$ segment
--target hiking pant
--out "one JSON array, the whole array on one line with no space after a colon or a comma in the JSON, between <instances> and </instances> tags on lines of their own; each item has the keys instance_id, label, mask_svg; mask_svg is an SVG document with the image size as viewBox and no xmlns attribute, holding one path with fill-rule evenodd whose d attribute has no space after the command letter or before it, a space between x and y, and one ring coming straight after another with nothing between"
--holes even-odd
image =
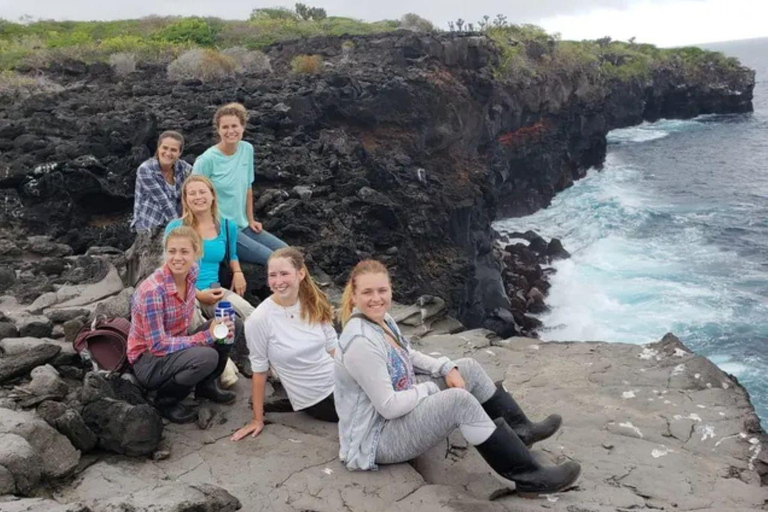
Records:
<instances>
[{"instance_id":1,"label":"hiking pant","mask_svg":"<svg viewBox=\"0 0 768 512\"><path fill-rule=\"evenodd\" d=\"M377 447L376 462L386 464L403 462L416 458L444 439L456 428L460 428L464 436L470 444L479 444L487 440L496 428L493 421L484 410L481 404L491 398L496 392L496 386L477 361L470 358L456 360L467 389L447 388L443 377L434 378L427 375L416 375L417 382L433 381L442 390L423 399L410 413L398 418L385 421Z\"/></svg>"},{"instance_id":2,"label":"hiking pant","mask_svg":"<svg viewBox=\"0 0 768 512\"><path fill-rule=\"evenodd\" d=\"M163 356L156 356L147 351L142 354L133 364L133 373L144 387L151 390L161 387L168 380L173 379L178 384L191 387L217 372L220 376L224 368L232 345L214 343L213 345L191 347ZM189 334L193 334L209 328L211 321L207 321ZM243 327L241 322L238 318L235 322L235 337ZM223 358L224 364L220 364Z\"/></svg>"},{"instance_id":3,"label":"hiking pant","mask_svg":"<svg viewBox=\"0 0 768 512\"><path fill-rule=\"evenodd\" d=\"M319 402L302 410L314 418L322 421L329 422L338 423L339 419L335 407L333 393L332 393Z\"/></svg>"}]
</instances>

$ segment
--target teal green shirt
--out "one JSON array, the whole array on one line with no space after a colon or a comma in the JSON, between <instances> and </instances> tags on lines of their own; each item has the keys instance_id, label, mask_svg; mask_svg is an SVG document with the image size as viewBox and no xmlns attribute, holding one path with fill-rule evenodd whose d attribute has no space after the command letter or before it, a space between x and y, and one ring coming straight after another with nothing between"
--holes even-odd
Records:
<instances>
[{"instance_id":1,"label":"teal green shirt","mask_svg":"<svg viewBox=\"0 0 768 512\"><path fill-rule=\"evenodd\" d=\"M248 227L248 221L246 215L246 195L254 180L254 153L253 146L249 143L240 140L235 154L229 156L225 155L215 146L211 147L198 157L193 166L193 174L202 174L211 180L216 190L220 214L233 220L240 229Z\"/></svg>"},{"instance_id":2,"label":"teal green shirt","mask_svg":"<svg viewBox=\"0 0 768 512\"><path fill-rule=\"evenodd\" d=\"M226 255L226 245L227 235L223 227L228 225L229 235L229 253L230 261L234 260L238 260L237 253L237 238L238 230L235 223L225 218L221 218L221 228L216 238L208 239L203 239L203 254L199 262L200 270L196 280L195 285L198 290L203 290L210 287L212 283L219 281L219 265L224 259ZM182 219L174 219L167 224L165 231L165 236L173 229L182 225Z\"/></svg>"}]
</instances>

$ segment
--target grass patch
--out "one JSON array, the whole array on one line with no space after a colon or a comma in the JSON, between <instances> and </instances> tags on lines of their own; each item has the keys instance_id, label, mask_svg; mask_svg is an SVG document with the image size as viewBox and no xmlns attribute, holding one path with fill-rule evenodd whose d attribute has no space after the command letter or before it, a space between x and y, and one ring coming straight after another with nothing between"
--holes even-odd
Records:
<instances>
[{"instance_id":1,"label":"grass patch","mask_svg":"<svg viewBox=\"0 0 768 512\"><path fill-rule=\"evenodd\" d=\"M238 68L236 60L230 56L224 55L214 50L208 49L195 48L184 53L175 60L169 64L167 69L168 77L172 80L182 80L197 79L205 82L219 79L234 75Z\"/></svg>"},{"instance_id":2,"label":"grass patch","mask_svg":"<svg viewBox=\"0 0 768 512\"><path fill-rule=\"evenodd\" d=\"M321 73L323 66L323 58L319 55L300 55L295 57L291 61L291 69L294 74L315 75Z\"/></svg>"}]
</instances>

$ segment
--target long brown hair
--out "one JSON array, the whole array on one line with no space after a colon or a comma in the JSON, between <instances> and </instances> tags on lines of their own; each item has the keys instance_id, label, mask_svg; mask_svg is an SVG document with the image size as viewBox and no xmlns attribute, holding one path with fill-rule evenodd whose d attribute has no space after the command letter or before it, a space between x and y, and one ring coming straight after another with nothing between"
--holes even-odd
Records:
<instances>
[{"instance_id":1,"label":"long brown hair","mask_svg":"<svg viewBox=\"0 0 768 512\"><path fill-rule=\"evenodd\" d=\"M299 296L301 307L301 319L311 324L331 322L333 319L333 309L326 295L317 285L312 278L306 266L303 254L298 249L291 247L285 247L277 250L272 253L268 259L267 264L268 269L269 262L275 259L282 258L287 259L296 271L304 270L305 274L304 279L300 282L299 291Z\"/></svg>"},{"instance_id":2,"label":"long brown hair","mask_svg":"<svg viewBox=\"0 0 768 512\"><path fill-rule=\"evenodd\" d=\"M208 187L212 195L211 212L214 222L218 223L219 219L218 212L218 204L217 195L213 183L206 177L202 175L192 174L184 181L182 188L182 224L197 229L197 221L189 207L187 201L187 187L190 183L197 182L202 182Z\"/></svg>"},{"instance_id":3,"label":"long brown hair","mask_svg":"<svg viewBox=\"0 0 768 512\"><path fill-rule=\"evenodd\" d=\"M358 262L351 272L347 283L343 292L339 315L342 326L348 322L352 314L354 307L353 297L356 285L355 281L358 276L368 274L385 274L389 279L389 273L385 265L376 260L369 259Z\"/></svg>"}]
</instances>

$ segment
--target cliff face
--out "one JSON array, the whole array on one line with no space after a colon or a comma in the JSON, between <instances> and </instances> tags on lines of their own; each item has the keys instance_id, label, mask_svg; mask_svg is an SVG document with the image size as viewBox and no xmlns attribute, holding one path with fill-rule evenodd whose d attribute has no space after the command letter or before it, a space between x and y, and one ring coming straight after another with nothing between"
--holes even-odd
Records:
<instances>
[{"instance_id":1,"label":"cliff face","mask_svg":"<svg viewBox=\"0 0 768 512\"><path fill-rule=\"evenodd\" d=\"M477 35L421 35L406 33L353 37L354 51L342 55L343 38L318 38L276 45L267 50L275 72L267 77L246 77L210 84L168 82L162 68L148 68L118 80L107 66L66 63L51 71L67 88L56 95L36 96L0 109L0 220L10 245L20 233L51 234L81 253L94 244L127 248L133 237L128 231L136 166L149 156L159 131L179 128L189 140L184 157L191 161L213 142L210 120L217 105L240 100L251 112L246 138L256 146L256 214L270 231L307 250L316 265L341 283L356 260L372 255L392 268L397 295L406 301L423 292L443 296L469 327L487 325L509 306L491 250L490 223L494 218L528 213L547 205L553 196L604 160L608 130L662 117L692 117L703 113L750 112L754 73L747 69L729 74L714 71L706 80L688 84L675 70L659 70L646 85L594 84L579 76L546 79L523 86L494 78L499 55L492 41ZM322 54L327 66L318 77L296 77L288 72L290 59L299 54ZM13 250L0 248L0 257L9 258Z\"/></svg>"}]
</instances>

